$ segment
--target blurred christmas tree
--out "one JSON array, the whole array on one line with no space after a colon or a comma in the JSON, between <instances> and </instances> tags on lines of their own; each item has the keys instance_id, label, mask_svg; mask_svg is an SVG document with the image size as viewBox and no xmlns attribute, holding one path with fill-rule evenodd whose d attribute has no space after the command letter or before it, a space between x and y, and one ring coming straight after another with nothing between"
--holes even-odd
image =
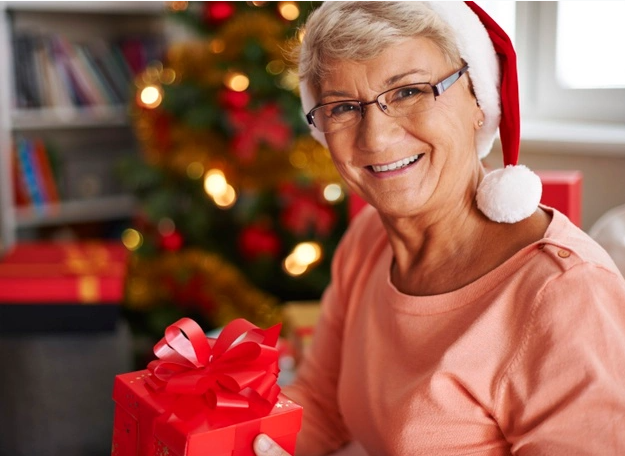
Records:
<instances>
[{"instance_id":1,"label":"blurred christmas tree","mask_svg":"<svg viewBox=\"0 0 625 456\"><path fill-rule=\"evenodd\" d=\"M297 77L284 55L314 3L307 2L169 2L170 14L198 33L197 39L170 44L164 62L152 65L137 82L137 102L133 108L136 133L142 147L142 157L123 163L123 175L142 205L133 229L125 232L124 243L133 249L125 310L135 331L159 335L176 318L184 315L197 319L205 329L221 326L239 315L263 327L280 319L280 304L293 300L317 300L329 281L330 258L347 224L347 199L328 152L311 138L300 108Z\"/></svg>"}]
</instances>

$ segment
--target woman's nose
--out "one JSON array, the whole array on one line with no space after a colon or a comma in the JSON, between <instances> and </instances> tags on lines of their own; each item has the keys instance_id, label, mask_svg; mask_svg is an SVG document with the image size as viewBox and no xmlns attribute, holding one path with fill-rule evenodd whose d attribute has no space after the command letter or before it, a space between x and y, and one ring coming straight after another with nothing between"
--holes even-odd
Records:
<instances>
[{"instance_id":1,"label":"woman's nose","mask_svg":"<svg viewBox=\"0 0 625 456\"><path fill-rule=\"evenodd\" d=\"M357 127L359 130L357 144L362 151L374 153L384 150L390 146L400 141L403 137L402 129L396 121L397 119L391 117L384 113L380 107L376 104L363 108L363 116Z\"/></svg>"}]
</instances>

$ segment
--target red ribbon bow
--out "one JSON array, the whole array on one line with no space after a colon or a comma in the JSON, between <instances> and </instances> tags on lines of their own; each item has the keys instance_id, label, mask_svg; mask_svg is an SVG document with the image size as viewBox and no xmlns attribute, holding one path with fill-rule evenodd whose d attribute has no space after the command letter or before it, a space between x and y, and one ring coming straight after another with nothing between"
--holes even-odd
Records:
<instances>
[{"instance_id":1,"label":"red ribbon bow","mask_svg":"<svg viewBox=\"0 0 625 456\"><path fill-rule=\"evenodd\" d=\"M266 330L261 329L244 319L236 319L224 327L217 339L207 338L199 325L189 318L183 318L166 328L165 335L154 347L154 353L159 359L149 363L148 368L152 375L146 383L155 390L178 395L196 395L204 397L210 408L214 409L223 408L246 409L260 413L268 413L276 402L281 388L277 385L278 365L278 352L275 346L278 340L281 324L277 324Z\"/></svg>"}]
</instances>

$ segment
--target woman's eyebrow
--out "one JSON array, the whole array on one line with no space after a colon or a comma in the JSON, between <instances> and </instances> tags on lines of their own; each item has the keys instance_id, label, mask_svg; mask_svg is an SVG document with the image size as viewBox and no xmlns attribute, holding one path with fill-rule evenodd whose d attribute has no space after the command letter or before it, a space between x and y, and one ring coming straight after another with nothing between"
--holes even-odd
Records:
<instances>
[{"instance_id":1,"label":"woman's eyebrow","mask_svg":"<svg viewBox=\"0 0 625 456\"><path fill-rule=\"evenodd\" d=\"M387 87L395 84L399 81L403 79L408 76L418 75L421 76L429 76L430 74L429 72L423 69L414 69L398 74L391 77L384 82ZM414 81L417 82L422 82L420 81Z\"/></svg>"},{"instance_id":2,"label":"woman's eyebrow","mask_svg":"<svg viewBox=\"0 0 625 456\"><path fill-rule=\"evenodd\" d=\"M407 77L416 75L425 77L429 77L430 73L423 69L412 69L407 71L393 76L387 79L384 83L386 87L391 87L403 79ZM340 97L344 99L351 100L355 100L355 98L351 95L346 92L338 90L328 90L321 93L320 96L322 99L326 97ZM420 81L413 81L416 82L422 82Z\"/></svg>"},{"instance_id":3,"label":"woman's eyebrow","mask_svg":"<svg viewBox=\"0 0 625 456\"><path fill-rule=\"evenodd\" d=\"M338 97L342 97L342 98L351 100L356 98L354 98L345 92L336 90L329 90L321 93L320 96L322 98L333 96Z\"/></svg>"}]
</instances>

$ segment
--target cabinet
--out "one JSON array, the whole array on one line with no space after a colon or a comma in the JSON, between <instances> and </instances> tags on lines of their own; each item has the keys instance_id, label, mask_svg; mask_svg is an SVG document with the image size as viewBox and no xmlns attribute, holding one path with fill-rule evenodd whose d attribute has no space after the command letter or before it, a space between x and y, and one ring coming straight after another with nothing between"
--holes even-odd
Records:
<instances>
[{"instance_id":1,"label":"cabinet","mask_svg":"<svg viewBox=\"0 0 625 456\"><path fill-rule=\"evenodd\" d=\"M132 80L136 67L165 50L164 2L137 1L73 2L28 2L0 2L0 253L20 239L37 238L46 230L84 224L101 224L126 220L131 216L134 206L133 198L117 179L116 164L124 156L137 153L138 148L131 125L128 101L133 97ZM149 52L142 48L141 58L145 61L128 62L128 93L114 92L112 79L97 84L108 96L87 102L74 100L79 94L58 89L65 83L58 75L45 81L47 98L41 92L37 103L19 96L19 86L29 83L30 77L20 64L28 54L16 40L18 36L35 36L49 47L54 35L70 45L95 42L107 46L125 39L144 40L150 43ZM17 144L45 144L46 154L54 151L55 179L59 196L58 200L19 201L16 165L21 163ZM87 59L83 68L92 75L99 68ZM38 59L39 77L48 75ZM44 68L49 64L50 57L47 53ZM59 101L60 93L65 93L65 101ZM125 54L117 55L123 60Z\"/></svg>"}]
</instances>

